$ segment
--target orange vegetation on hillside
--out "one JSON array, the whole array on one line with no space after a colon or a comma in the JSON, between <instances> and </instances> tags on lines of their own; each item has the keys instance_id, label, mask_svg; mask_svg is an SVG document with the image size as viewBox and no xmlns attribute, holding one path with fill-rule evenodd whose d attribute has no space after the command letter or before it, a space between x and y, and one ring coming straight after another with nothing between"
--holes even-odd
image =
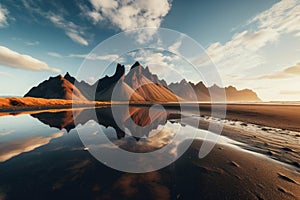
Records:
<instances>
[{"instance_id":1,"label":"orange vegetation on hillside","mask_svg":"<svg viewBox=\"0 0 300 200\"><path fill-rule=\"evenodd\" d=\"M107 102L97 102L93 101L75 100L54 99L49 99L37 98L29 97L19 98L13 97L11 98L0 98L0 110L19 110L31 108L34 109L48 108L63 107L71 107L72 105L76 106L77 105L87 106L102 105L107 105L111 103Z\"/></svg>"}]
</instances>

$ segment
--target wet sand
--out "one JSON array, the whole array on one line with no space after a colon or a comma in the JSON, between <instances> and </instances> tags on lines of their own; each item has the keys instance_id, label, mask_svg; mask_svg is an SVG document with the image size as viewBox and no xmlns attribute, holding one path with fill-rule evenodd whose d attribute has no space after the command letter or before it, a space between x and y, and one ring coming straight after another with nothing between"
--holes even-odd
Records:
<instances>
[{"instance_id":1,"label":"wet sand","mask_svg":"<svg viewBox=\"0 0 300 200\"><path fill-rule=\"evenodd\" d=\"M157 171L142 174L124 173L109 168L93 158L88 152L78 148L70 150L65 147L62 152L49 150L58 146L53 142L45 148L49 151L43 152L41 148L37 153L24 155L15 160L10 160L4 163L0 163L0 167L6 170L0 172L1 179L0 184L0 196L9 199L60 199L67 197L71 199L174 199L230 199L234 200L247 199L270 199L274 200L291 199L300 199L300 178L299 173L293 167L284 165L262 156L252 154L242 150L225 145L216 145L209 155L202 159L197 158L202 141L196 139L188 150L176 161L170 165ZM27 158L31 158L32 162L25 162ZM24 164L16 165L17 161ZM81 145L79 139L77 145Z\"/></svg>"},{"instance_id":2,"label":"wet sand","mask_svg":"<svg viewBox=\"0 0 300 200\"><path fill-rule=\"evenodd\" d=\"M195 140L192 145L182 158L179 159L175 167L178 185L182 190L178 199L192 199L196 197L199 199L282 199L299 199L300 195L300 175L295 168L284 165L262 156L253 154L225 145L216 145L212 151L205 158L201 159L197 157L202 141Z\"/></svg>"},{"instance_id":3,"label":"wet sand","mask_svg":"<svg viewBox=\"0 0 300 200\"><path fill-rule=\"evenodd\" d=\"M214 125L210 127L210 131L217 133L222 126L222 131L221 135L242 143L241 147L245 149L265 155L273 159L293 166L300 170L300 133L282 129L272 128L240 121L234 121L222 120L218 119L212 120L207 117L201 117L199 124L196 128L208 130L209 125ZM184 120L187 122L191 120L195 121L194 116L191 116L189 120ZM190 124L194 126L195 122L192 122ZM224 121L228 121L225 124ZM180 120L177 121L180 123Z\"/></svg>"},{"instance_id":4,"label":"wet sand","mask_svg":"<svg viewBox=\"0 0 300 200\"><path fill-rule=\"evenodd\" d=\"M226 104L226 119L232 120L236 120L255 124L272 127L291 130L300 132L300 105L294 105L272 104ZM199 104L200 111L201 115L206 115L211 116L211 104ZM220 111L223 105L214 105L217 111L214 117L222 116L218 111L218 107Z\"/></svg>"}]
</instances>

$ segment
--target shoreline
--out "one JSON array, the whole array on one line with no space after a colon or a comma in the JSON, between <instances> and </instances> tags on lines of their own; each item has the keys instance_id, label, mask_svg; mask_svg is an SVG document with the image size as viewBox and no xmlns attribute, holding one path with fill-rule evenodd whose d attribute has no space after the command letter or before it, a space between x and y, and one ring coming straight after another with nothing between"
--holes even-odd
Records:
<instances>
[{"instance_id":1,"label":"shoreline","mask_svg":"<svg viewBox=\"0 0 300 200\"><path fill-rule=\"evenodd\" d=\"M300 105L294 104L278 104L270 103L272 104L254 103L217 103L213 104L214 111L212 114L212 104L205 102L184 102L180 103L176 102L132 102L128 103L120 102L111 102L89 101L53 99L47 99L26 97L24 98L0 98L0 115L18 114L22 114L22 112L50 110L57 109L88 108L116 105L125 106L127 105L141 107L150 107L156 104L163 106L167 109L179 110L183 106L186 111L196 114L200 114L200 116L208 116L235 121L241 121L248 123L277 128L293 131L300 132ZM195 106L197 106L200 112L195 111ZM226 111L226 116L224 115L224 111Z\"/></svg>"}]
</instances>

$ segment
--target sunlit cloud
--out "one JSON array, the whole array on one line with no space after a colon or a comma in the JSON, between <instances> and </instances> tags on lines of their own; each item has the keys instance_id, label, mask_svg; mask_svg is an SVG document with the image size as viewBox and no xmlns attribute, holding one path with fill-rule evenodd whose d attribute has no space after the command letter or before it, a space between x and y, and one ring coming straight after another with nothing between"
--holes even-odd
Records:
<instances>
[{"instance_id":1,"label":"sunlit cloud","mask_svg":"<svg viewBox=\"0 0 300 200\"><path fill-rule=\"evenodd\" d=\"M27 70L38 71L48 71L60 73L60 70L55 68L51 68L44 62L32 57L29 55L21 54L6 47L2 46L0 46L0 65L7 66L7 67L23 69Z\"/></svg>"},{"instance_id":2,"label":"sunlit cloud","mask_svg":"<svg viewBox=\"0 0 300 200\"><path fill-rule=\"evenodd\" d=\"M48 52L47 54L50 56L58 58L62 58L64 57L60 54L55 52Z\"/></svg>"},{"instance_id":3,"label":"sunlit cloud","mask_svg":"<svg viewBox=\"0 0 300 200\"><path fill-rule=\"evenodd\" d=\"M300 90L284 90L280 91L280 94L287 95L300 95Z\"/></svg>"},{"instance_id":4,"label":"sunlit cloud","mask_svg":"<svg viewBox=\"0 0 300 200\"><path fill-rule=\"evenodd\" d=\"M250 19L247 25L251 26L253 28L235 34L229 41L224 44L217 42L210 45L206 50L206 52L217 66L221 69L235 70L239 68L247 69L256 67L266 63L267 61L262 55L260 50L267 45L276 43L283 34L294 33L295 36L299 34L300 30L300 2L296 0L287 0L285 1L281 1L275 4L269 9ZM204 55L200 55L196 59L198 65L202 66L210 64L210 60Z\"/></svg>"},{"instance_id":5,"label":"sunlit cloud","mask_svg":"<svg viewBox=\"0 0 300 200\"><path fill-rule=\"evenodd\" d=\"M265 61L264 59L258 52L261 48L265 46L269 43L272 43L278 40L279 34L276 30L267 28L254 32L248 31L244 31L233 36L231 40L227 42L223 45L221 43L217 42L209 46L206 50L206 53L210 56L202 55L194 59L199 66L203 66L211 64L211 59L221 68L229 68L233 70L242 66L244 69L254 67L264 63Z\"/></svg>"},{"instance_id":6,"label":"sunlit cloud","mask_svg":"<svg viewBox=\"0 0 300 200\"><path fill-rule=\"evenodd\" d=\"M90 0L91 5L92 3L93 9L88 11L86 7L82 7L87 17L91 19L95 23L105 21L109 21L114 26L123 31L126 31L138 28L147 27L160 27L161 23L163 19L168 13L171 8L171 2L167 0L156 0L146 1L134 0L130 1L110 0ZM155 30L149 30L145 30L137 31L137 41L142 42L146 40L155 33Z\"/></svg>"},{"instance_id":7,"label":"sunlit cloud","mask_svg":"<svg viewBox=\"0 0 300 200\"><path fill-rule=\"evenodd\" d=\"M299 76L300 78L300 63L297 63L296 65L289 67L275 73L268 75L260 76L253 79L279 79L292 78L296 76Z\"/></svg>"},{"instance_id":8,"label":"sunlit cloud","mask_svg":"<svg viewBox=\"0 0 300 200\"><path fill-rule=\"evenodd\" d=\"M256 21L259 25L259 29L271 28L281 33L293 33L296 35L294 36L299 36L300 32L300 2L297 0L283 0L276 4L275 4L269 9L256 16L252 19L251 18L250 23L255 23Z\"/></svg>"}]
</instances>

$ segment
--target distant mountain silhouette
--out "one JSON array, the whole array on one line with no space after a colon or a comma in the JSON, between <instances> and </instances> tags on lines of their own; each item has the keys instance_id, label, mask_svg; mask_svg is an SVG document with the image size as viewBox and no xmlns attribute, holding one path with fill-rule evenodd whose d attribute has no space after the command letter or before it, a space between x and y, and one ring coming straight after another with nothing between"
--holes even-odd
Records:
<instances>
[{"instance_id":1,"label":"distant mountain silhouette","mask_svg":"<svg viewBox=\"0 0 300 200\"><path fill-rule=\"evenodd\" d=\"M213 101L223 101L225 100L223 95L224 91L226 96L226 101L233 102L251 101L254 102L261 101L261 100L254 91L253 91L249 89L238 90L234 87L233 86L229 86L224 88L220 87L215 84L214 85L210 87L206 87L202 81L201 81L196 84L195 84L191 82L187 82L184 78L181 82L177 83L170 83L169 87L176 95L183 98L187 100L194 100L196 95L198 101L211 101L213 95Z\"/></svg>"},{"instance_id":2,"label":"distant mountain silhouette","mask_svg":"<svg viewBox=\"0 0 300 200\"><path fill-rule=\"evenodd\" d=\"M61 75L54 77L52 77L38 85L37 87L33 87L25 96L44 98L51 99L55 98L60 99L72 99L72 94L74 95L73 99L102 101L124 101L143 102L143 101L158 102L198 101L202 102L217 101L228 101L232 102L249 101L261 101L255 92L249 89L239 90L232 86L222 88L216 85L208 87L201 81L196 84L188 82L184 79L179 82L167 85L166 81L158 78L156 74L151 73L148 67L144 68L138 61L131 68L129 72L125 75L125 69L124 65L117 64L115 73L111 76L106 76L100 79L91 85L83 81L78 81L68 73L63 77ZM225 93L226 98L223 97Z\"/></svg>"}]
</instances>

